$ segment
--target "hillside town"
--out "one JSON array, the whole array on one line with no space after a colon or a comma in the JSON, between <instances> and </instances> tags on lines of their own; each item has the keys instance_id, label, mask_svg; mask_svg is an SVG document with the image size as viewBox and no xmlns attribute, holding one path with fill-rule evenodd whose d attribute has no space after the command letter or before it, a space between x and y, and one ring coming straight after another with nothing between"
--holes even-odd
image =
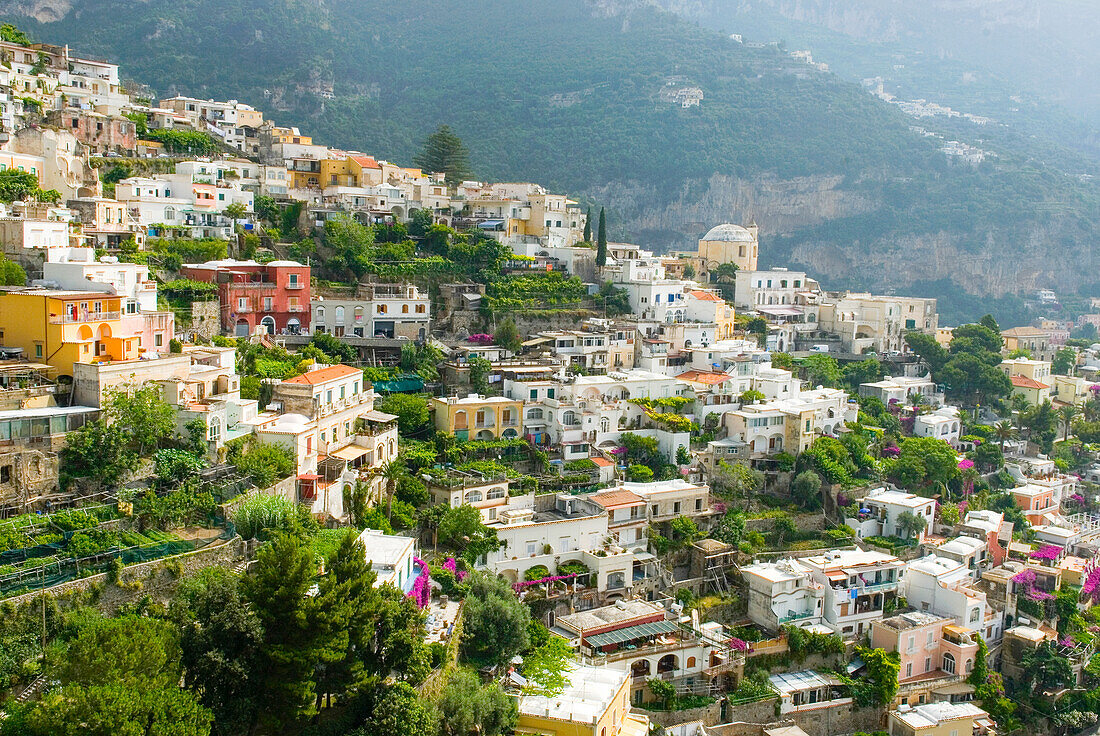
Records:
<instances>
[{"instance_id":1,"label":"hillside town","mask_svg":"<svg viewBox=\"0 0 1100 736\"><path fill-rule=\"evenodd\" d=\"M1086 733L1100 710L1100 343L1100 299L1086 313L1002 329L991 315L944 327L934 298L830 289L807 271L773 264L756 222L709 222L694 250L660 253L608 238L608 208L530 183L477 181L456 135L440 127L414 162L393 163L376 154L332 148L240 101L143 97L122 87L118 66L26 39L6 25L0 53L0 616L0 735L51 733L537 735L645 736L967 736ZM701 91L668 87L661 100L698 107Z\"/></svg>"}]
</instances>

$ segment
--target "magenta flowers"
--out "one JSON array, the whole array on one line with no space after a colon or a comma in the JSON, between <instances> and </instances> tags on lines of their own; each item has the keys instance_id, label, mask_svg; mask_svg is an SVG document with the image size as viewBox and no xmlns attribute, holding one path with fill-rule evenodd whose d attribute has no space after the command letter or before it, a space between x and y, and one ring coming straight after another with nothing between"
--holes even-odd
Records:
<instances>
[{"instance_id":1,"label":"magenta flowers","mask_svg":"<svg viewBox=\"0 0 1100 736\"><path fill-rule=\"evenodd\" d=\"M430 576L429 565L419 558L415 557L413 559L414 563L420 567L420 572L413 585L408 597L413 598L419 608L424 608L429 605L431 596L430 583Z\"/></svg>"}]
</instances>

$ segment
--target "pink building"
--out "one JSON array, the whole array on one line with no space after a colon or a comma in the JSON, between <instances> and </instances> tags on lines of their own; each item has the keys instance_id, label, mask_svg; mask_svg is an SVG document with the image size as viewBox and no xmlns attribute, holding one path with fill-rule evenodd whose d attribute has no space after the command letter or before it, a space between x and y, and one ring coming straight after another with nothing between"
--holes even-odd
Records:
<instances>
[{"instance_id":1,"label":"pink building","mask_svg":"<svg viewBox=\"0 0 1100 736\"><path fill-rule=\"evenodd\" d=\"M928 680L954 676L966 677L972 670L978 647L974 631L959 625L953 619L924 612L913 611L872 622L871 631L871 647L898 652L900 659L899 683Z\"/></svg>"},{"instance_id":2,"label":"pink building","mask_svg":"<svg viewBox=\"0 0 1100 736\"><path fill-rule=\"evenodd\" d=\"M1054 500L1054 491L1052 487L1030 484L1010 489L1017 503L1030 523L1034 525L1043 525L1047 522L1042 518L1043 515L1057 510Z\"/></svg>"}]
</instances>

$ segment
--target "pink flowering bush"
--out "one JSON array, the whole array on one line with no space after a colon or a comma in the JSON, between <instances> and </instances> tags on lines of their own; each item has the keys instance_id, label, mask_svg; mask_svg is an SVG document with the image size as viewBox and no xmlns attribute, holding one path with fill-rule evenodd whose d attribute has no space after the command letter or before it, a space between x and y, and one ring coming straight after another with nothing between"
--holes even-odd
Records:
<instances>
[{"instance_id":1,"label":"pink flowering bush","mask_svg":"<svg viewBox=\"0 0 1100 736\"><path fill-rule=\"evenodd\" d=\"M1036 575L1034 571L1029 569L1025 569L1012 577L1012 582L1022 587L1032 587L1036 580Z\"/></svg>"},{"instance_id":2,"label":"pink flowering bush","mask_svg":"<svg viewBox=\"0 0 1100 736\"><path fill-rule=\"evenodd\" d=\"M1044 545L1038 549L1031 552L1029 556L1031 558L1044 561L1052 561L1057 560L1063 550L1059 547L1055 545Z\"/></svg>"},{"instance_id":3,"label":"pink flowering bush","mask_svg":"<svg viewBox=\"0 0 1100 736\"><path fill-rule=\"evenodd\" d=\"M411 598L415 601L419 608L424 608L429 605L431 596L430 581L430 574L428 564L419 558L413 557L414 563L420 567L420 573L414 582L412 589L408 595Z\"/></svg>"},{"instance_id":4,"label":"pink flowering bush","mask_svg":"<svg viewBox=\"0 0 1100 736\"><path fill-rule=\"evenodd\" d=\"M882 449L882 456L895 457L899 456L901 451L899 447L895 446L889 446Z\"/></svg>"},{"instance_id":5,"label":"pink flowering bush","mask_svg":"<svg viewBox=\"0 0 1100 736\"><path fill-rule=\"evenodd\" d=\"M729 640L729 645L731 650L743 652L748 652L750 649L750 645L745 641L739 638L734 637Z\"/></svg>"},{"instance_id":6,"label":"pink flowering bush","mask_svg":"<svg viewBox=\"0 0 1100 736\"><path fill-rule=\"evenodd\" d=\"M966 470L971 469L975 467L975 462L967 458L965 458L958 463L958 468L961 470Z\"/></svg>"},{"instance_id":7,"label":"pink flowering bush","mask_svg":"<svg viewBox=\"0 0 1100 736\"><path fill-rule=\"evenodd\" d=\"M472 334L466 339L470 342L480 344L490 344L493 340L493 336L482 333L478 333L476 334Z\"/></svg>"},{"instance_id":8,"label":"pink flowering bush","mask_svg":"<svg viewBox=\"0 0 1100 736\"><path fill-rule=\"evenodd\" d=\"M1100 565L1096 565L1088 574L1082 586L1081 594L1083 598L1088 598L1095 604L1100 604Z\"/></svg>"}]
</instances>

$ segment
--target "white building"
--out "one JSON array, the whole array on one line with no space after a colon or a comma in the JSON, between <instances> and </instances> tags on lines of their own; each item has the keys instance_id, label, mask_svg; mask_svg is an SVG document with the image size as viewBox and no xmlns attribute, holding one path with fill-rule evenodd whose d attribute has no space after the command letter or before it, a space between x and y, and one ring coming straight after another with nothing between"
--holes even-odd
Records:
<instances>
[{"instance_id":1,"label":"white building","mask_svg":"<svg viewBox=\"0 0 1100 736\"><path fill-rule=\"evenodd\" d=\"M759 562L743 567L741 571L749 592L748 615L752 622L771 632L778 632L781 626L791 624L799 626L820 625L824 623L824 585L812 579L810 568L802 564L797 559L789 558L773 562Z\"/></svg>"},{"instance_id":2,"label":"white building","mask_svg":"<svg viewBox=\"0 0 1100 736\"><path fill-rule=\"evenodd\" d=\"M119 262L117 258L106 256L96 259L94 248L74 248L57 251L54 255L55 259L43 263L43 281L56 283L61 289L95 291L123 296L122 311L127 314L157 311L157 284L150 276L148 265Z\"/></svg>"},{"instance_id":3,"label":"white building","mask_svg":"<svg viewBox=\"0 0 1100 736\"><path fill-rule=\"evenodd\" d=\"M751 309L764 306L793 305L799 303L798 297L799 293L815 293L821 291L817 281L808 277L804 272L790 271L785 268L775 268L770 270L760 271L737 271L735 278L735 293L734 302L736 307Z\"/></svg>"},{"instance_id":4,"label":"white building","mask_svg":"<svg viewBox=\"0 0 1100 736\"><path fill-rule=\"evenodd\" d=\"M144 227L168 234L183 232L196 239L211 237L227 239L232 235L232 221L222 213L231 205L240 203L248 213L253 211L254 192L243 190L237 179L217 179L217 172L213 168L209 174L198 174L194 167L185 167L185 173L159 174L149 177L130 177L116 183L116 199L125 203Z\"/></svg>"},{"instance_id":5,"label":"white building","mask_svg":"<svg viewBox=\"0 0 1100 736\"><path fill-rule=\"evenodd\" d=\"M809 569L811 578L824 587L824 623L847 639L861 636L869 629L871 620L882 619L886 596L898 596L898 581L905 564L893 556L875 551L849 550L839 550L800 559L800 563Z\"/></svg>"},{"instance_id":6,"label":"white building","mask_svg":"<svg viewBox=\"0 0 1100 736\"><path fill-rule=\"evenodd\" d=\"M880 381L864 383L859 386L859 392L860 396L879 398L887 406L893 403L906 405L915 395L919 394L929 403L942 403L942 396L931 376L917 377L895 376L897 377L887 377Z\"/></svg>"},{"instance_id":7,"label":"white building","mask_svg":"<svg viewBox=\"0 0 1100 736\"><path fill-rule=\"evenodd\" d=\"M311 300L311 333L326 333L341 337L403 337L412 340L426 340L430 325L430 301L428 295L413 284L361 284L359 299L327 299L323 297L316 297Z\"/></svg>"},{"instance_id":8,"label":"white building","mask_svg":"<svg viewBox=\"0 0 1100 736\"><path fill-rule=\"evenodd\" d=\"M850 402L847 393L839 389L820 388L809 391L802 391L793 397L744 406L738 410L726 413L723 420L729 438L738 440L746 450L743 459L762 458L782 451L798 454L807 450L817 436L833 434L848 421L855 421L858 413L857 405Z\"/></svg>"},{"instance_id":9,"label":"white building","mask_svg":"<svg viewBox=\"0 0 1100 736\"><path fill-rule=\"evenodd\" d=\"M977 589L969 564L932 554L908 564L898 589L898 595L905 598L908 604L918 610L954 619L958 624L978 632L990 644L1000 641L1003 634L1003 612L996 611L988 600L985 593Z\"/></svg>"},{"instance_id":10,"label":"white building","mask_svg":"<svg viewBox=\"0 0 1100 736\"><path fill-rule=\"evenodd\" d=\"M925 525L917 535L918 542L924 542L931 532L935 512L936 500L894 490L878 489L865 496L859 503L861 507L858 517L846 517L845 522L861 539L872 536L891 537L909 537L908 533L901 528L900 517L905 513L911 514L922 519Z\"/></svg>"},{"instance_id":11,"label":"white building","mask_svg":"<svg viewBox=\"0 0 1100 736\"><path fill-rule=\"evenodd\" d=\"M357 538L364 546L366 559L376 574L375 588L389 583L404 593L410 592L419 573L414 564L414 559L417 555L417 542L414 538L384 534L379 530L366 529Z\"/></svg>"}]
</instances>

